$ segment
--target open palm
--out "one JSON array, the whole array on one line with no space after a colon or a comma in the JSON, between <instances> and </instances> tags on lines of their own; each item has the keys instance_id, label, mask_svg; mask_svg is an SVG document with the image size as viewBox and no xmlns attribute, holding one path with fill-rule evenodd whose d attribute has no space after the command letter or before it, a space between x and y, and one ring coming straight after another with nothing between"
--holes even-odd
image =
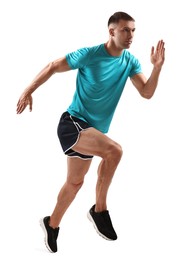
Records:
<instances>
[{"instance_id":1,"label":"open palm","mask_svg":"<svg viewBox=\"0 0 184 260\"><path fill-rule=\"evenodd\" d=\"M156 50L153 46L151 49L151 55L150 60L151 58L151 63L156 67L161 68L164 62L165 58L165 50L164 45L166 44L162 41L164 40L161 40L157 43Z\"/></svg>"}]
</instances>

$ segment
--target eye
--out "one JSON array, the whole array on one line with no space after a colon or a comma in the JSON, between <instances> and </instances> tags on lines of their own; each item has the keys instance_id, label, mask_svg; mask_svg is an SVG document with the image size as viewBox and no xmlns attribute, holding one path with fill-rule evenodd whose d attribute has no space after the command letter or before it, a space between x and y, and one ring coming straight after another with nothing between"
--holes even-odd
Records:
<instances>
[{"instance_id":1,"label":"eye","mask_svg":"<svg viewBox=\"0 0 184 260\"><path fill-rule=\"evenodd\" d=\"M123 28L123 30L121 31L128 33L132 32L133 34L135 32L135 28L133 29L127 28Z\"/></svg>"},{"instance_id":2,"label":"eye","mask_svg":"<svg viewBox=\"0 0 184 260\"><path fill-rule=\"evenodd\" d=\"M123 31L126 32L130 32L130 29L126 28L124 28Z\"/></svg>"}]
</instances>

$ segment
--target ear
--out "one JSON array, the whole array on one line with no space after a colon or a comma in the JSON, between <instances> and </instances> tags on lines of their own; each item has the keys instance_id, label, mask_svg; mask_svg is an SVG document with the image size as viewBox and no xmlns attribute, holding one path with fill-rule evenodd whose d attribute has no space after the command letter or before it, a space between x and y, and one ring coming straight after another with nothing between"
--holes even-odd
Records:
<instances>
[{"instance_id":1,"label":"ear","mask_svg":"<svg viewBox=\"0 0 184 260\"><path fill-rule=\"evenodd\" d=\"M114 29L112 28L110 28L109 31L110 36L114 36Z\"/></svg>"}]
</instances>

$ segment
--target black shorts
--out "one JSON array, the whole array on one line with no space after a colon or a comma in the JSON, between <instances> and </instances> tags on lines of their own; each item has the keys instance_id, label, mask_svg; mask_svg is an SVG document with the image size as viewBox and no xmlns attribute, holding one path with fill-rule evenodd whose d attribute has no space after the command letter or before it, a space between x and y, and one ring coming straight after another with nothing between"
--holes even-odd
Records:
<instances>
[{"instance_id":1,"label":"black shorts","mask_svg":"<svg viewBox=\"0 0 184 260\"><path fill-rule=\"evenodd\" d=\"M80 119L70 115L68 112L64 112L61 117L58 126L57 131L60 142L60 143L65 154L69 156L70 157L78 157L82 159L91 159L94 157L91 155L85 155L74 151L72 148L77 142L79 138L80 132L90 127L86 122Z\"/></svg>"}]
</instances>

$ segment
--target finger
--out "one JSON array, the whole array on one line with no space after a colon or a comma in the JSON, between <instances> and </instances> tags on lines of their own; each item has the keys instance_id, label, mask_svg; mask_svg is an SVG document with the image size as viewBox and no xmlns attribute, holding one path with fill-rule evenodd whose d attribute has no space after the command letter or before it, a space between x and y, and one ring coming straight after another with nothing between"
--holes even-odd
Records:
<instances>
[{"instance_id":1,"label":"finger","mask_svg":"<svg viewBox=\"0 0 184 260\"><path fill-rule=\"evenodd\" d=\"M17 106L19 106L21 101L20 102L20 98L17 103Z\"/></svg>"},{"instance_id":2,"label":"finger","mask_svg":"<svg viewBox=\"0 0 184 260\"><path fill-rule=\"evenodd\" d=\"M164 47L164 43L163 40L160 40L157 45L157 49L156 47L157 51L161 51Z\"/></svg>"},{"instance_id":3,"label":"finger","mask_svg":"<svg viewBox=\"0 0 184 260\"><path fill-rule=\"evenodd\" d=\"M22 101L20 100L17 106L17 113L19 114L23 112L27 105L28 104L24 101Z\"/></svg>"},{"instance_id":4,"label":"finger","mask_svg":"<svg viewBox=\"0 0 184 260\"><path fill-rule=\"evenodd\" d=\"M17 114L19 114L23 112L26 106L24 105L19 105L17 108Z\"/></svg>"},{"instance_id":5,"label":"finger","mask_svg":"<svg viewBox=\"0 0 184 260\"><path fill-rule=\"evenodd\" d=\"M32 97L30 97L29 107L30 113L32 111L32 107L33 101Z\"/></svg>"},{"instance_id":6,"label":"finger","mask_svg":"<svg viewBox=\"0 0 184 260\"><path fill-rule=\"evenodd\" d=\"M162 41L161 49L162 51L165 50L165 43Z\"/></svg>"},{"instance_id":7,"label":"finger","mask_svg":"<svg viewBox=\"0 0 184 260\"><path fill-rule=\"evenodd\" d=\"M158 48L158 53L162 58L163 60L165 56L165 46L164 48L165 44L163 41L163 39L160 43L159 50Z\"/></svg>"},{"instance_id":8,"label":"finger","mask_svg":"<svg viewBox=\"0 0 184 260\"><path fill-rule=\"evenodd\" d=\"M19 114L23 112L24 108L22 106L18 106L17 109L17 114Z\"/></svg>"},{"instance_id":9,"label":"finger","mask_svg":"<svg viewBox=\"0 0 184 260\"><path fill-rule=\"evenodd\" d=\"M160 41L158 41L156 48L157 53L158 52L160 48Z\"/></svg>"},{"instance_id":10,"label":"finger","mask_svg":"<svg viewBox=\"0 0 184 260\"><path fill-rule=\"evenodd\" d=\"M154 53L154 46L152 46L151 51L151 57Z\"/></svg>"},{"instance_id":11,"label":"finger","mask_svg":"<svg viewBox=\"0 0 184 260\"><path fill-rule=\"evenodd\" d=\"M23 103L24 105L26 101L24 97L24 99L20 98L17 104L17 106L22 106Z\"/></svg>"},{"instance_id":12,"label":"finger","mask_svg":"<svg viewBox=\"0 0 184 260\"><path fill-rule=\"evenodd\" d=\"M161 51L161 54L164 59L165 57L165 50L164 45Z\"/></svg>"}]
</instances>

